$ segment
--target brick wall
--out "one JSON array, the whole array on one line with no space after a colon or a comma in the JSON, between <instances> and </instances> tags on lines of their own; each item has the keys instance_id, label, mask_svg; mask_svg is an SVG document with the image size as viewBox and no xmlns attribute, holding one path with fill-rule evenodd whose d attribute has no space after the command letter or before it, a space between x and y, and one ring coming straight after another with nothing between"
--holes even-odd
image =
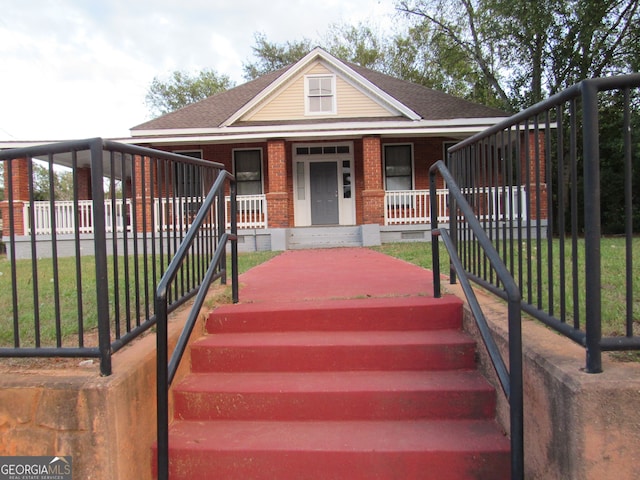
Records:
<instances>
[{"instance_id":1,"label":"brick wall","mask_svg":"<svg viewBox=\"0 0 640 480\"><path fill-rule=\"evenodd\" d=\"M525 142L523 137L523 147L521 155L522 182L525 186L527 192L529 203L528 207L530 215L532 219L548 219L548 203L546 177L546 155L545 136L543 131L530 131L526 143L527 149L524 148Z\"/></svg>"},{"instance_id":2,"label":"brick wall","mask_svg":"<svg viewBox=\"0 0 640 480\"><path fill-rule=\"evenodd\" d=\"M269 227L276 228L285 228L290 226L290 219L289 210L290 206L289 197L291 196L287 186L287 157L286 153L287 147L284 140L274 140L267 143L267 156L266 163L269 177L268 182L268 187L266 196L267 200L269 221Z\"/></svg>"},{"instance_id":3,"label":"brick wall","mask_svg":"<svg viewBox=\"0 0 640 480\"><path fill-rule=\"evenodd\" d=\"M379 137L364 137L362 143L364 187L361 193L363 217L362 224L384 224L384 193L383 176L382 153L381 141Z\"/></svg>"},{"instance_id":4,"label":"brick wall","mask_svg":"<svg viewBox=\"0 0 640 480\"><path fill-rule=\"evenodd\" d=\"M0 202L0 210L2 211L3 227L3 236L7 236L11 235L9 222L10 214L9 208L13 208L14 222L14 231L15 235L24 235L26 230L25 228L23 214L24 204L29 202L29 179L28 160L25 158L11 160L11 174L9 174L8 167L8 161L4 161L4 171L5 201ZM9 185L12 189L13 201L13 205L10 207L8 200L9 192Z\"/></svg>"}]
</instances>

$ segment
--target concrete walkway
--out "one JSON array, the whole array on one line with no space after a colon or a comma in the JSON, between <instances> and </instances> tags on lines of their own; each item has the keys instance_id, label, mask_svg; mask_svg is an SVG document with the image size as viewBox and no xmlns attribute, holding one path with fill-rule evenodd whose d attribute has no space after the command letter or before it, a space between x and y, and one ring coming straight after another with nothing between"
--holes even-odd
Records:
<instances>
[{"instance_id":1,"label":"concrete walkway","mask_svg":"<svg viewBox=\"0 0 640 480\"><path fill-rule=\"evenodd\" d=\"M337 248L326 249L288 251L248 271L240 276L240 303L287 302L296 302L361 298L378 298L420 296L433 297L433 277L432 272L404 261L364 248Z\"/></svg>"}]
</instances>

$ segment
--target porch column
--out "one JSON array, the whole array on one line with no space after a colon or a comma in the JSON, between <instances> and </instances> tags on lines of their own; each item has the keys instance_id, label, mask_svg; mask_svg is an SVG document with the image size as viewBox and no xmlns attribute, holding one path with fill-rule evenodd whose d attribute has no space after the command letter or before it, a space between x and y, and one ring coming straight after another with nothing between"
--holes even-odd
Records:
<instances>
[{"instance_id":1,"label":"porch column","mask_svg":"<svg viewBox=\"0 0 640 480\"><path fill-rule=\"evenodd\" d=\"M536 134L536 132L529 132L528 145L528 151L523 151L522 168L523 176L528 174L529 184L525 185L527 193L528 201L527 207L532 220L546 220L548 216L547 187L546 180L546 162L545 133L541 131ZM539 200L540 210L538 211L537 206Z\"/></svg>"},{"instance_id":2,"label":"porch column","mask_svg":"<svg viewBox=\"0 0 640 480\"><path fill-rule=\"evenodd\" d=\"M381 141L379 137L365 137L363 140L363 161L364 183L364 189L362 193L363 209L363 223L384 225L384 195L385 195L383 183L382 158Z\"/></svg>"},{"instance_id":3,"label":"porch column","mask_svg":"<svg viewBox=\"0 0 640 480\"><path fill-rule=\"evenodd\" d=\"M290 226L289 221L289 195L287 191L287 173L285 140L269 140L267 146L268 186L268 193L266 193L268 220L268 228L286 228Z\"/></svg>"},{"instance_id":4,"label":"porch column","mask_svg":"<svg viewBox=\"0 0 640 480\"><path fill-rule=\"evenodd\" d=\"M91 179L91 169L87 167L80 167L82 168L77 168L76 173L78 189L78 200L92 200Z\"/></svg>"},{"instance_id":5,"label":"porch column","mask_svg":"<svg viewBox=\"0 0 640 480\"><path fill-rule=\"evenodd\" d=\"M27 158L19 158L11 160L11 175L9 174L8 167L9 161L4 161L4 170L5 200L0 203L0 208L2 212L3 228L2 234L5 238L11 235L11 226L9 220L10 207L13 209L14 221L13 229L15 235L26 235L26 227L24 223L24 207L29 201L29 167ZM13 199L13 203L9 205L9 192L11 188Z\"/></svg>"},{"instance_id":6,"label":"porch column","mask_svg":"<svg viewBox=\"0 0 640 480\"><path fill-rule=\"evenodd\" d=\"M135 193L136 210L134 213L136 221L136 232L143 233L151 232L153 209L152 201L149 195L150 187L154 177L152 170L153 165L149 157L134 156L134 165L132 189Z\"/></svg>"}]
</instances>

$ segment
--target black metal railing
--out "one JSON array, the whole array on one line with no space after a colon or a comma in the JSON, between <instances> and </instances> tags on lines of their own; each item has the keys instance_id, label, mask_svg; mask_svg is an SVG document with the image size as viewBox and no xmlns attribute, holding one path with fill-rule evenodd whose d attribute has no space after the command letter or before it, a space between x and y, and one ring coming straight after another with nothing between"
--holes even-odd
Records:
<instances>
[{"instance_id":1,"label":"black metal railing","mask_svg":"<svg viewBox=\"0 0 640 480\"><path fill-rule=\"evenodd\" d=\"M638 256L640 244L636 236L640 224L640 73L622 76L586 80L450 148L447 165L464 198L478 218L490 241L515 280L522 297L522 310L586 348L586 371L594 373L602 371L601 351L640 349L640 338L634 330L640 317ZM450 215L452 240L463 269L473 281L500 296L505 297L503 281L496 274L466 217ZM516 201L502 193L525 184ZM510 215L498 217L493 206L498 204L507 205ZM460 208L454 198L450 207L452 213Z\"/></svg>"},{"instance_id":2,"label":"black metal railing","mask_svg":"<svg viewBox=\"0 0 640 480\"><path fill-rule=\"evenodd\" d=\"M494 340L486 319L469 281L465 268L456 251L456 247L447 230L438 227L437 205L432 205L432 245L434 284L434 296L438 299L441 295L439 240L441 237L449 253L452 268L451 275L452 281L456 280L455 273L459 279L470 309L497 375L498 380L510 406L511 480L519 480L524 479L523 392L521 320L521 301L520 292L515 282L486 233L471 206L467 203L463 194L443 162L439 161L430 168L430 188L433 196L436 191L436 175L441 175L449 190L450 200L457 206L450 211L456 212L456 217L468 225L468 232L477 244L477 248L487 262L486 267L494 271L497 280L504 290L508 307L509 364L508 368Z\"/></svg>"},{"instance_id":3,"label":"black metal railing","mask_svg":"<svg viewBox=\"0 0 640 480\"><path fill-rule=\"evenodd\" d=\"M1 203L6 257L0 278L0 308L4 309L0 323L0 357L91 357L100 359L100 370L103 375L111 374L111 355L156 323L154 295L162 277L178 251L211 187L225 172L221 164L171 153L118 143L98 138L0 151L0 161L4 161L4 199ZM183 259L180 270L167 292L170 310L176 308L197 294L215 255L223 255L218 247L225 237L224 200L216 197L218 212L202 219L202 225ZM218 272L225 275L223 256Z\"/></svg>"},{"instance_id":4,"label":"black metal railing","mask_svg":"<svg viewBox=\"0 0 640 480\"><path fill-rule=\"evenodd\" d=\"M206 197L183 241L158 285L155 298L157 325L157 462L158 480L167 480L169 475L169 390L206 297L209 285L218 278L226 281L225 253L227 241L231 241L232 285L232 303L238 303L237 218L236 187L235 178L226 171L222 171ZM202 230L206 230L206 222L212 212L218 216L218 224L224 225L224 188L226 180L230 182L231 226L231 233L222 235L207 270L187 320L169 361L168 360L168 315L170 310L169 293Z\"/></svg>"}]
</instances>

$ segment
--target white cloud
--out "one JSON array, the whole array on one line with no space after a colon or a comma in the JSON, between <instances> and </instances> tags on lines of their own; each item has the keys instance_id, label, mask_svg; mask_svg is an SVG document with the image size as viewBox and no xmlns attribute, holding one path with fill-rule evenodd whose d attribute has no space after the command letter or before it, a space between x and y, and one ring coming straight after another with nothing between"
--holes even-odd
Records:
<instances>
[{"instance_id":1,"label":"white cloud","mask_svg":"<svg viewBox=\"0 0 640 480\"><path fill-rule=\"evenodd\" d=\"M247 0L236 2L225 0L104 0L100 1L72 0L22 0L18 2L4 2L0 21L0 140L19 140L127 136L129 128L148 119L143 99L153 77L165 75L176 69L195 70L210 68L228 75L238 83L242 83L242 63L251 59L255 32L265 33L269 41L279 42L318 37L332 23L383 22L393 9L393 0L326 0L322 2L304 0Z\"/></svg>"}]
</instances>

